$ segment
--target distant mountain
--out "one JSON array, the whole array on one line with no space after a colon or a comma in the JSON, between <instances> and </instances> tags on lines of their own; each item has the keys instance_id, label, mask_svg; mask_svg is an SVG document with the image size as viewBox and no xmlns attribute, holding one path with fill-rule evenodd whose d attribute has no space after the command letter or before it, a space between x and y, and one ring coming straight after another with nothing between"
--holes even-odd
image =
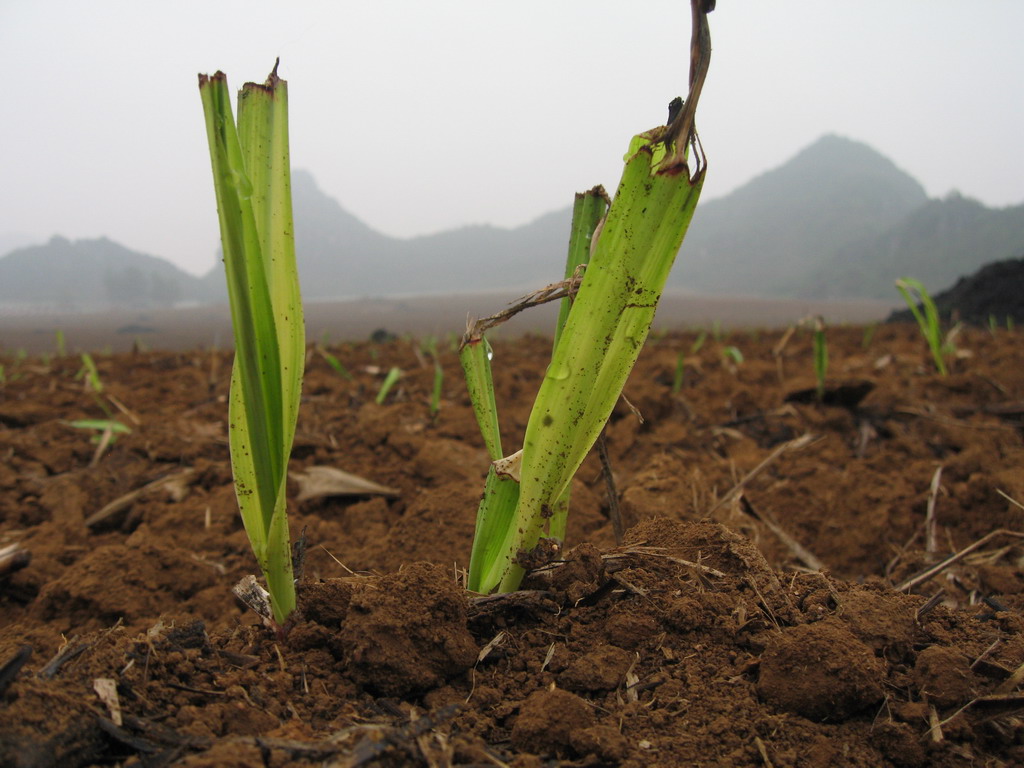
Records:
<instances>
[{"instance_id":1,"label":"distant mountain","mask_svg":"<svg viewBox=\"0 0 1024 768\"><path fill-rule=\"evenodd\" d=\"M144 307L169 306L187 299L197 299L204 294L200 281L163 259L135 252L105 238L72 242L62 237L53 237L48 243L17 249L0 259L0 302L19 305L42 304L67 311L90 310L109 306Z\"/></svg>"},{"instance_id":2,"label":"distant mountain","mask_svg":"<svg viewBox=\"0 0 1024 768\"><path fill-rule=\"evenodd\" d=\"M880 235L928 201L922 186L868 146L835 136L825 136L780 167L758 177L726 197L700 204L669 285L694 292L792 296L798 287L838 247L869 235ZM524 291L560 279L571 219L570 206L515 229L475 226L405 240L388 237L366 226L320 190L309 172L295 171L292 184L297 255L304 294L312 297L476 290L513 287Z\"/></svg>"},{"instance_id":3,"label":"distant mountain","mask_svg":"<svg viewBox=\"0 0 1024 768\"><path fill-rule=\"evenodd\" d=\"M831 135L822 138L779 167L765 173L725 197L700 203L668 287L698 293L808 298L879 298L899 301L891 283L899 276L916 277L934 293L982 264L1024 253L1024 205L995 210L957 195L930 201L919 183L866 144ZM318 188L311 173L296 170L292 180L297 256L303 295L309 299L496 290L528 291L561 278L571 218L569 206L512 229L477 225L411 239L390 238L366 225ZM200 280L157 258L132 252L106 239L76 242L55 238L45 245L19 249L0 259L0 302L39 302L89 308L112 304L147 306L185 301L223 301L227 295L221 262Z\"/></svg>"},{"instance_id":4,"label":"distant mountain","mask_svg":"<svg viewBox=\"0 0 1024 768\"><path fill-rule=\"evenodd\" d=\"M823 137L783 165L760 176L723 198L700 204L668 284L671 288L705 294L743 294L783 297L876 298L899 300L891 284L897 276L916 276L932 291L948 286L960 274L1024 249L1024 206L996 211L957 196L930 201L919 183L866 144L831 135ZM295 172L293 184L297 248L304 293L310 297L463 291L511 288L524 291L559 279L572 211L568 206L516 229L476 226L405 240L390 238L368 227L319 190L309 173Z\"/></svg>"},{"instance_id":5,"label":"distant mountain","mask_svg":"<svg viewBox=\"0 0 1024 768\"><path fill-rule=\"evenodd\" d=\"M23 232L10 231L0 232L0 255L6 254L14 250L36 244L37 244L45 238L38 238Z\"/></svg>"},{"instance_id":6,"label":"distant mountain","mask_svg":"<svg viewBox=\"0 0 1024 768\"><path fill-rule=\"evenodd\" d=\"M865 144L829 134L808 147L785 164L758 177L727 196L699 204L670 281L673 286L699 292L786 296L795 295L795 287L842 245L885 231L928 201L922 185Z\"/></svg>"},{"instance_id":7,"label":"distant mountain","mask_svg":"<svg viewBox=\"0 0 1024 768\"><path fill-rule=\"evenodd\" d=\"M321 191L310 173L299 170L293 172L292 187L297 259L303 295L310 298L336 298L340 296L369 296L410 293L463 292L513 287L525 290L560 279L569 231L570 213L563 211L545 215L531 223L513 230L487 226L470 226L437 234L409 239L392 238L370 228ZM205 280L220 286L224 280L220 263Z\"/></svg>"},{"instance_id":8,"label":"distant mountain","mask_svg":"<svg viewBox=\"0 0 1024 768\"><path fill-rule=\"evenodd\" d=\"M853 296L869 298L891 298L894 294L893 284L897 278L908 276L921 280L931 292L950 286L961 276L975 271L984 265L1024 252L1024 205L993 210L973 200L954 193L941 200L930 200L881 234L857 240L836 250L832 258L818 267L810 278L798 286L801 295L822 298Z\"/></svg>"}]
</instances>

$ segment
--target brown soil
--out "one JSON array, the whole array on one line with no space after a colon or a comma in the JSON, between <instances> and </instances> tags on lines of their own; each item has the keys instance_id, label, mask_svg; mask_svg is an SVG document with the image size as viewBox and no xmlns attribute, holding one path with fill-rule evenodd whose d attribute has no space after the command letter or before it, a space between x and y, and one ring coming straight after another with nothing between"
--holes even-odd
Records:
<instances>
[{"instance_id":1,"label":"brown soil","mask_svg":"<svg viewBox=\"0 0 1024 768\"><path fill-rule=\"evenodd\" d=\"M568 553L508 599L471 597L461 587L486 460L453 352L444 352L445 394L436 420L427 411L433 372L408 341L332 347L355 377L348 382L311 352L292 470L331 465L397 489L400 495L298 499L298 484L290 489L292 530L307 540L298 614L286 632L267 629L229 591L254 565L234 501L224 435L230 357L226 352L144 353L97 357L106 392L99 398L84 389L77 359L5 359L0 408L0 549L16 543L22 550L0 578L0 764L16 766L558 765L693 766L991 766L1024 764L1024 621L1024 509L999 493L1024 502L1024 346L1019 333L964 331L950 377L933 373L924 343L911 326L882 326L866 344L862 328L830 328L831 381L823 404L814 397L809 334L797 332L776 356L780 332L733 334L692 351L692 333L652 339L625 391L645 420L618 406L606 436L627 536L615 545L600 462L591 456L575 481ZM507 445L520 439L551 342L529 337L496 342L495 369ZM104 407L133 430L102 451L72 419L105 418ZM972 553L901 592L893 587L993 532ZM373 403L382 375L393 364L407 373L384 406ZM671 391L679 354L686 357L682 389ZM743 352L742 364L722 353L730 344Z\"/></svg>"}]
</instances>

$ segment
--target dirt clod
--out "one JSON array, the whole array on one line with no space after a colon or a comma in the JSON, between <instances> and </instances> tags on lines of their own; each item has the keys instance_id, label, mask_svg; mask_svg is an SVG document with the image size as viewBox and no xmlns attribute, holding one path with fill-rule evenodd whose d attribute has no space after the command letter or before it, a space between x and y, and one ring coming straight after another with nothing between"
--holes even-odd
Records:
<instances>
[{"instance_id":1,"label":"dirt clod","mask_svg":"<svg viewBox=\"0 0 1024 768\"><path fill-rule=\"evenodd\" d=\"M913 674L914 679L922 696L942 709L963 704L974 695L974 676L970 668L968 659L960 652L953 648L935 646L922 650L918 655Z\"/></svg>"},{"instance_id":2,"label":"dirt clod","mask_svg":"<svg viewBox=\"0 0 1024 768\"><path fill-rule=\"evenodd\" d=\"M757 691L765 700L781 709L818 721L838 721L879 702L883 694L878 681L882 674L882 666L867 646L855 638L847 628L838 622L827 620L813 624L788 628L770 642L761 660Z\"/></svg>"},{"instance_id":3,"label":"dirt clod","mask_svg":"<svg viewBox=\"0 0 1024 768\"><path fill-rule=\"evenodd\" d=\"M559 684L570 691L583 692L610 691L622 684L626 673L635 660L633 655L622 649L611 645L599 647L572 661L566 669L558 677Z\"/></svg>"},{"instance_id":4,"label":"dirt clod","mask_svg":"<svg viewBox=\"0 0 1024 768\"><path fill-rule=\"evenodd\" d=\"M583 699L570 692L556 689L536 691L522 703L510 736L511 743L516 749L542 754L566 754L572 746L573 734L588 728L594 724L595 718L591 709Z\"/></svg>"},{"instance_id":5,"label":"dirt clod","mask_svg":"<svg viewBox=\"0 0 1024 768\"><path fill-rule=\"evenodd\" d=\"M377 581L355 584L341 633L348 668L353 680L383 695L394 696L410 695L440 685L448 678L466 671L476 660L478 649L466 626L466 595L440 567L423 563L416 563Z\"/></svg>"}]
</instances>

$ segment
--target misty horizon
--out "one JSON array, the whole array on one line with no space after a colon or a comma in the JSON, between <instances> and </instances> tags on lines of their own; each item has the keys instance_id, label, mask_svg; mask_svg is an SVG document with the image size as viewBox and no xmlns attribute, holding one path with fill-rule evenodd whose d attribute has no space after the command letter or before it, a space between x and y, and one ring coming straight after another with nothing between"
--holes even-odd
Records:
<instances>
[{"instance_id":1,"label":"misty horizon","mask_svg":"<svg viewBox=\"0 0 1024 768\"><path fill-rule=\"evenodd\" d=\"M406 238L482 223L509 229L571 204L573 193L600 183L614 188L630 136L664 122L668 100L686 89L689 9L674 0L650 0L638 8L610 2L521 3L508 6L453 0L356 5L296 1L284 9L265 0L247 2L244 15L228 4L204 5L201 25L191 4L107 0L99 7L77 3L47 4L10 0L0 5L0 41L9 58L7 107L14 118L0 125L4 146L18 148L0 157L0 232L44 239L55 232L74 240L105 235L144 253L159 254L194 274L208 270L219 237L196 73L224 70L233 90L247 80L262 81L280 55L280 75L289 82L292 168L311 168L325 193L379 233ZM1024 4L986 4L965 23L963 5L952 0L909 0L895 5L878 0L844 1L793 8L723 2L710 18L714 51L697 122L709 162L704 200L717 200L828 132L856 138L892 158L935 199L954 189L993 208L1024 202L1024 103L1013 97L1024 77L1016 36L1024 24Z\"/></svg>"},{"instance_id":2,"label":"misty horizon","mask_svg":"<svg viewBox=\"0 0 1024 768\"><path fill-rule=\"evenodd\" d=\"M571 200L566 205L539 212L521 223L505 225L488 222L467 222L445 229L434 229L418 234L396 235L362 220L359 222L381 236L395 241L406 242L474 228L489 228L507 232L527 227L544 218L571 209ZM43 245L57 239L73 242L96 240L108 240L133 250L132 244L120 241L106 233L102 233L95 237L71 238L61 232L54 232L47 236L29 235L22 233L0 232L0 259L17 249L38 245ZM220 244L219 239L210 247L210 260L207 267L190 269L161 253L146 253L146 255L165 259L192 276L202 279L220 267ZM716 197L703 196L698 210L713 202L723 201L776 169L770 168L740 183L737 187ZM293 175L305 174L311 177L320 190L324 191L316 173L309 168L292 168ZM834 137L860 144L864 143L852 137L844 137L831 132L822 136L815 143ZM947 198L961 196L971 200L978 199L961 193L959 189L953 188L940 197ZM1006 209L1024 203L1023 199L1003 206L989 206L998 209ZM887 157L897 169L903 170L899 162ZM809 148L803 146L794 156L798 156ZM780 165L794 158L789 158Z\"/></svg>"}]
</instances>

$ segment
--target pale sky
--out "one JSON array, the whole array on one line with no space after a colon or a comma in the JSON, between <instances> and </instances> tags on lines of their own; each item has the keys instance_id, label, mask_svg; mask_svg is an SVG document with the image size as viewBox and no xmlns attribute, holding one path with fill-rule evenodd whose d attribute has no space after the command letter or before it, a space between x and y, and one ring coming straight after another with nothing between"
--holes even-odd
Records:
<instances>
[{"instance_id":1,"label":"pale sky","mask_svg":"<svg viewBox=\"0 0 1024 768\"><path fill-rule=\"evenodd\" d=\"M163 257L198 275L213 266L219 234L196 74L223 69L233 90L249 79L262 82L280 55L280 76L289 82L292 165L312 171L322 189L349 211L384 234L406 237L477 223L513 227L571 203L573 193L600 183L615 188L629 137L664 121L668 100L686 90L690 9L686 0L517 0L360 0L267 2L263 0L0 0L0 47L4 68L0 141L0 235L42 242L55 233L74 239L106 236L132 249ZM1019 0L846 0L720 0L710 19L714 55L696 121L710 162L704 200L720 196L784 161L826 132L869 143L919 180L933 197L955 190L995 207L1024 202L1024 3Z\"/></svg>"}]
</instances>

